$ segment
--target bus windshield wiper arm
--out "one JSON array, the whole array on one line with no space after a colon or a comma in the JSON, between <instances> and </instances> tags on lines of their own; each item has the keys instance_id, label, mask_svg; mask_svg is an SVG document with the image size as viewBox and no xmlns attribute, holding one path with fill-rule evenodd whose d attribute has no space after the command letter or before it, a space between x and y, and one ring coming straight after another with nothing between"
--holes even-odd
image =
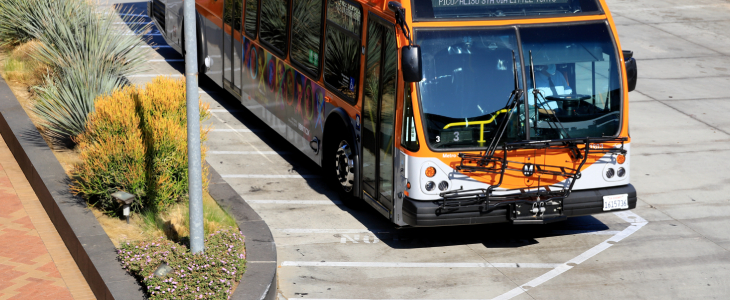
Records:
<instances>
[{"instance_id":1,"label":"bus windshield wiper arm","mask_svg":"<svg viewBox=\"0 0 730 300\"><path fill-rule=\"evenodd\" d=\"M494 154L499 143L505 131L514 111L514 109L519 102L519 100L523 94L523 90L519 88L518 78L516 64L516 60L514 51L512 51L513 66L514 88L510 94L507 101L505 107L508 111L508 115L503 119L504 121L498 123L497 134L495 135L485 153L485 157L492 157Z\"/></svg>"}]
</instances>

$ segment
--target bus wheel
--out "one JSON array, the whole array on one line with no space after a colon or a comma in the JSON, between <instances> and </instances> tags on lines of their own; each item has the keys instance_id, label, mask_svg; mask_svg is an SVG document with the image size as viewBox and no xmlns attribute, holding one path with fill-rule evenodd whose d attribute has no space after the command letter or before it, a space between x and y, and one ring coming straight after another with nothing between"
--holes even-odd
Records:
<instances>
[{"instance_id":1,"label":"bus wheel","mask_svg":"<svg viewBox=\"0 0 730 300\"><path fill-rule=\"evenodd\" d=\"M342 192L351 195L352 193L355 177L355 163L350 144L345 140L341 140L335 153L335 170L336 180L339 184Z\"/></svg>"}]
</instances>

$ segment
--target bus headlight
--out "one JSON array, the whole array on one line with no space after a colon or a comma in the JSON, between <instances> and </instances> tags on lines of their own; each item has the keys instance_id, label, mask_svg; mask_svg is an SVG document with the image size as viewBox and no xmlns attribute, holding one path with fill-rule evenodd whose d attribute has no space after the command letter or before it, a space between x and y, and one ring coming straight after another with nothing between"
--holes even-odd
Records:
<instances>
[{"instance_id":1,"label":"bus headlight","mask_svg":"<svg viewBox=\"0 0 730 300\"><path fill-rule=\"evenodd\" d=\"M449 185L450 184L446 181L441 181L438 186L438 187L440 191L444 191L448 189Z\"/></svg>"},{"instance_id":2,"label":"bus headlight","mask_svg":"<svg viewBox=\"0 0 730 300\"><path fill-rule=\"evenodd\" d=\"M425 187L427 191L432 191L435 187L435 183L432 181L430 181L426 183Z\"/></svg>"},{"instance_id":3,"label":"bus headlight","mask_svg":"<svg viewBox=\"0 0 730 300\"><path fill-rule=\"evenodd\" d=\"M626 170L622 167L620 167L617 172L618 177L624 177L626 174Z\"/></svg>"},{"instance_id":4,"label":"bus headlight","mask_svg":"<svg viewBox=\"0 0 730 300\"><path fill-rule=\"evenodd\" d=\"M606 172L606 177L610 179L611 178L615 175L615 170L612 168L608 168L608 170Z\"/></svg>"}]
</instances>

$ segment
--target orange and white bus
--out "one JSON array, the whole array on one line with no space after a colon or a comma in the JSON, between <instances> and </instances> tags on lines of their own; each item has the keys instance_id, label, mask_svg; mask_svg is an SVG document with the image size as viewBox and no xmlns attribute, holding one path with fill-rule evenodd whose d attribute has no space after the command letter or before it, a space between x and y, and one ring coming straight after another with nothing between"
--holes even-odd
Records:
<instances>
[{"instance_id":1,"label":"orange and white bus","mask_svg":"<svg viewBox=\"0 0 730 300\"><path fill-rule=\"evenodd\" d=\"M630 181L629 93L636 84L636 64L631 51L622 51L612 17L604 0L296 0L196 0L200 71L224 88L293 145L323 168L324 178L331 181L344 198L360 198L399 226L431 226L511 222L518 224L543 224L577 216L635 208L637 195ZM148 6L149 14L170 46L182 53L182 0L151 0Z\"/></svg>"}]
</instances>

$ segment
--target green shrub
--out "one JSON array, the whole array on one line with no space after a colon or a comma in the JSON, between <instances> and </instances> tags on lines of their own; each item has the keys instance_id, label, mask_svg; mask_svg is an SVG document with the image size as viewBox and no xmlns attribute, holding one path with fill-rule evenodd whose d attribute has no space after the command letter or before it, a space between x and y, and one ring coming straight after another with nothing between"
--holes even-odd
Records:
<instances>
[{"instance_id":1,"label":"green shrub","mask_svg":"<svg viewBox=\"0 0 730 300\"><path fill-rule=\"evenodd\" d=\"M82 163L75 167L72 173L73 184L70 189L76 194L81 195L91 204L108 214L115 216L120 212L119 206L110 195L116 191L123 190L136 195L137 199L145 199L147 189L146 184L146 149L140 126L140 119L136 112L136 103L135 99L138 92L136 88L128 87L117 91L108 96L99 97L96 102L96 111L89 116L85 132L76 138ZM134 211L140 211L143 202L135 201L132 207Z\"/></svg>"},{"instance_id":2,"label":"green shrub","mask_svg":"<svg viewBox=\"0 0 730 300\"><path fill-rule=\"evenodd\" d=\"M118 258L125 269L132 274L140 278L150 299L227 299L231 296L233 283L239 281L245 270L245 257L244 238L241 232L231 229L218 231L207 236L204 242L205 248L204 254L196 255L192 254L186 245L182 245L163 239L153 242L125 243L118 251ZM173 269L165 277L155 277L154 272L163 261Z\"/></svg>"}]
</instances>

